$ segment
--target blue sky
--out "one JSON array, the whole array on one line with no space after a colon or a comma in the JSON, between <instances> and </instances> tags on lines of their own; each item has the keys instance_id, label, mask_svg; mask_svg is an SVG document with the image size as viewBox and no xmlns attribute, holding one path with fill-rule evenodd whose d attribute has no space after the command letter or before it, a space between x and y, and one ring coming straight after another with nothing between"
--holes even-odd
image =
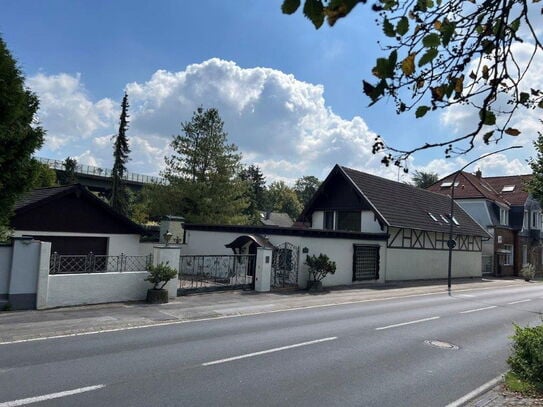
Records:
<instances>
[{"instance_id":1,"label":"blue sky","mask_svg":"<svg viewBox=\"0 0 543 407\"><path fill-rule=\"evenodd\" d=\"M467 112L436 113L423 120L416 120L412 113L396 116L393 103L381 103L370 108L361 88L361 79L371 79L370 72L379 50L377 39L382 38L369 7L358 6L350 17L341 21L333 28L324 27L317 31L301 14L286 16L280 13L280 1L137 1L51 1L3 0L0 18L0 33L22 68L29 86L39 95L41 102L40 120L48 132L46 143L38 155L50 158L78 157L80 163L110 167L112 162L110 137L116 130L123 91L127 89L131 105L132 122L128 133L133 151L128 170L155 175L161 170L171 136L179 132L179 124L190 119L192 112L200 105L219 108L231 141L238 145L246 163L258 163L269 180L283 179L289 182L302 175L315 175L321 178L337 163L393 178L398 174L395 170L383 168L371 153L371 144L376 134L382 134L390 145L410 148L432 138L444 138L461 131L470 118ZM535 136L535 131L521 139L526 149L479 163L485 175L509 174L528 171L525 161L532 153L530 142ZM443 175L493 148L482 146L465 157L444 161L441 149L418 154L410 164L411 168L434 171ZM505 147L518 140L510 139L498 147Z\"/></svg>"}]
</instances>

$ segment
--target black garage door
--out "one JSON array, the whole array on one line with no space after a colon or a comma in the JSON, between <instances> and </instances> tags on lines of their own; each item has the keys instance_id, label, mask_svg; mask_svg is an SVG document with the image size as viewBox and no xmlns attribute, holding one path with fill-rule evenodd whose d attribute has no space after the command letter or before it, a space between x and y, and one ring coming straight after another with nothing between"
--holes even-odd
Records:
<instances>
[{"instance_id":1,"label":"black garage door","mask_svg":"<svg viewBox=\"0 0 543 407\"><path fill-rule=\"evenodd\" d=\"M46 236L34 235L33 237L38 240L51 242L51 253L57 252L58 254L65 255L86 255L91 252L96 255L107 255L108 238L104 237L82 237L60 236Z\"/></svg>"}]
</instances>

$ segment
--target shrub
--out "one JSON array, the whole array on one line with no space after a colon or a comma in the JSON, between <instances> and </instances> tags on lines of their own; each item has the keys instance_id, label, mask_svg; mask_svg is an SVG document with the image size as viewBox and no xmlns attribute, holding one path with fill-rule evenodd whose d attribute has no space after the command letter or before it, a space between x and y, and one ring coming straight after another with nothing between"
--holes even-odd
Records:
<instances>
[{"instance_id":1,"label":"shrub","mask_svg":"<svg viewBox=\"0 0 543 407\"><path fill-rule=\"evenodd\" d=\"M148 281L153 284L153 289L162 289L169 281L177 276L177 271L166 263L161 263L155 266L151 265L148 270L149 274L144 281Z\"/></svg>"},{"instance_id":2,"label":"shrub","mask_svg":"<svg viewBox=\"0 0 543 407\"><path fill-rule=\"evenodd\" d=\"M515 324L515 333L513 339L512 353L507 361L513 373L519 378L535 385L539 385L543 384L543 325L532 327L527 327L523 328Z\"/></svg>"},{"instance_id":3,"label":"shrub","mask_svg":"<svg viewBox=\"0 0 543 407\"><path fill-rule=\"evenodd\" d=\"M336 270L336 264L333 260L332 262L327 255L321 253L318 257L314 255L306 257L306 264L308 265L311 278L314 282L320 281L325 278L327 274L334 274Z\"/></svg>"},{"instance_id":4,"label":"shrub","mask_svg":"<svg viewBox=\"0 0 543 407\"><path fill-rule=\"evenodd\" d=\"M535 276L535 268L532 264L528 263L528 264L524 266L521 270L521 274L524 279L529 280L533 279Z\"/></svg>"}]
</instances>

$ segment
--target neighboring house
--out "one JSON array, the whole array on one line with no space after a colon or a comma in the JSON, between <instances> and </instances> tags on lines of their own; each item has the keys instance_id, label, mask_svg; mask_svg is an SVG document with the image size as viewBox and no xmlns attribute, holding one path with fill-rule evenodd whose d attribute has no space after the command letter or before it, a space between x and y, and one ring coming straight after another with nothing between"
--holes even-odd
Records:
<instances>
[{"instance_id":1,"label":"neighboring house","mask_svg":"<svg viewBox=\"0 0 543 407\"><path fill-rule=\"evenodd\" d=\"M262 211L260 213L260 222L262 225L269 226L292 227L294 224L294 222L287 213Z\"/></svg>"},{"instance_id":2,"label":"neighboring house","mask_svg":"<svg viewBox=\"0 0 543 407\"><path fill-rule=\"evenodd\" d=\"M143 229L128 218L115 211L106 203L91 193L83 186L79 184L72 185L37 189L30 192L21 198L15 205L14 215L11 220L11 227L14 231L14 237L31 236L38 240L52 242L51 252L68 255L86 255L91 252L96 255L147 255L151 249L139 243Z\"/></svg>"},{"instance_id":3,"label":"neighboring house","mask_svg":"<svg viewBox=\"0 0 543 407\"><path fill-rule=\"evenodd\" d=\"M483 244L483 272L500 276L518 275L523 265L531 262L540 271L542 262L541 241L542 217L540 204L525 190L525 183L530 179L530 175L507 176L497 177L483 177L480 170L473 174L463 172L458 175L454 187L455 201L483 227L487 229L492 238ZM450 196L454 174L450 174L427 189L431 191Z\"/></svg>"},{"instance_id":4,"label":"neighboring house","mask_svg":"<svg viewBox=\"0 0 543 407\"><path fill-rule=\"evenodd\" d=\"M411 186L336 165L304 209L297 223L304 222L306 227L244 226L185 224L186 238L182 253L189 255L218 254L232 253L233 242L242 242L248 245L263 245L257 242L266 242L276 247L283 247L284 241L301 250L300 264L304 261L306 254L327 254L337 265L336 274L325 278L324 285L350 284L360 282L447 278L448 249L447 244L449 227L452 220L456 245L453 258L453 277L481 277L481 254L483 238L489 239L488 233L457 205L454 219L450 220L447 215L450 209L450 199L442 195L419 189ZM304 287L307 280L307 269L304 265L299 274L298 285Z\"/></svg>"}]
</instances>

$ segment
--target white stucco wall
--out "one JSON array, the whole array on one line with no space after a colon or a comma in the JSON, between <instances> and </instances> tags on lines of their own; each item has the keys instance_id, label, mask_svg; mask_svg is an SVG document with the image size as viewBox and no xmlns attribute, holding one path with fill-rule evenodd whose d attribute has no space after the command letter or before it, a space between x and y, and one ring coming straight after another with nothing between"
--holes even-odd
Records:
<instances>
[{"instance_id":1,"label":"white stucco wall","mask_svg":"<svg viewBox=\"0 0 543 407\"><path fill-rule=\"evenodd\" d=\"M136 234L104 234L84 233L80 233L56 231L36 231L18 230L14 232L14 237L20 237L24 235L59 236L88 237L104 237L108 238L108 255L119 255L122 253L126 255L138 255L143 254L141 251L140 236Z\"/></svg>"},{"instance_id":2,"label":"white stucco wall","mask_svg":"<svg viewBox=\"0 0 543 407\"><path fill-rule=\"evenodd\" d=\"M375 214L371 211L362 211L361 216L361 231L365 233L382 233L381 227L379 223L376 218Z\"/></svg>"},{"instance_id":3,"label":"white stucco wall","mask_svg":"<svg viewBox=\"0 0 543 407\"><path fill-rule=\"evenodd\" d=\"M448 252L445 250L421 250L401 249L387 248L387 257L386 281L402 280L429 279L447 278L448 266ZM481 252L454 251L452 259L452 274L453 278L464 277L482 277L481 260Z\"/></svg>"},{"instance_id":4,"label":"white stucco wall","mask_svg":"<svg viewBox=\"0 0 543 407\"><path fill-rule=\"evenodd\" d=\"M300 248L298 280L299 287L305 287L309 276L305 263L306 255L318 255L322 253L328 255L330 259L336 262L336 274L327 276L323 281L323 285L328 286L352 284L352 276L353 244L359 244L380 245L380 282L384 282L384 277L386 273L386 241L368 241L360 240L280 235L265 235L273 245L279 245L288 242ZM181 246L181 255L233 254L232 250L224 246L245 233L187 230L187 243ZM304 247L308 248L308 253L301 253Z\"/></svg>"},{"instance_id":5,"label":"white stucco wall","mask_svg":"<svg viewBox=\"0 0 543 407\"><path fill-rule=\"evenodd\" d=\"M147 290L152 285L148 282L144 281L148 274L147 272L124 272L120 273L73 274L69 275L49 275L46 305L42 308L76 305L104 303L110 302L143 300L146 298Z\"/></svg>"},{"instance_id":6,"label":"white stucco wall","mask_svg":"<svg viewBox=\"0 0 543 407\"><path fill-rule=\"evenodd\" d=\"M158 244L155 242L142 242L144 243L139 243L139 254L142 255L146 256L153 253L153 248Z\"/></svg>"},{"instance_id":7,"label":"white stucco wall","mask_svg":"<svg viewBox=\"0 0 543 407\"><path fill-rule=\"evenodd\" d=\"M9 293L9 284L11 268L12 256L12 251L13 249L11 245L1 245L0 248L0 297L5 296Z\"/></svg>"},{"instance_id":8,"label":"white stucco wall","mask_svg":"<svg viewBox=\"0 0 543 407\"><path fill-rule=\"evenodd\" d=\"M324 223L324 212L322 211L315 211L312 216L312 222L311 227L314 229L323 229Z\"/></svg>"}]
</instances>

